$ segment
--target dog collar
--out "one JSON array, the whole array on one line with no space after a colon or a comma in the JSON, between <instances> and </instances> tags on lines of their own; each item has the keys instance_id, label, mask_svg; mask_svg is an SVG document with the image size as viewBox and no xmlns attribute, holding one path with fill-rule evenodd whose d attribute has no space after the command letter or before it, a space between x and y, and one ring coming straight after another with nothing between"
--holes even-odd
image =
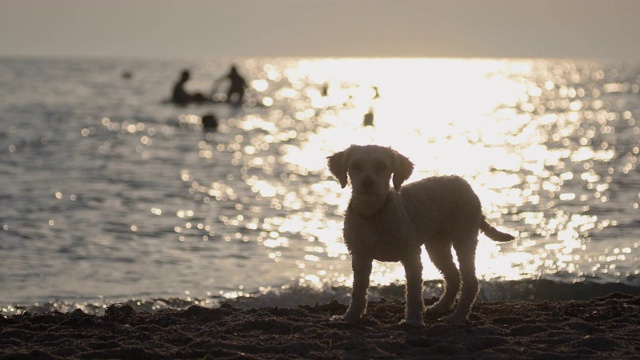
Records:
<instances>
[{"instance_id":1,"label":"dog collar","mask_svg":"<svg viewBox=\"0 0 640 360\"><path fill-rule=\"evenodd\" d=\"M351 212L352 212L360 219L367 222L371 222L377 220L379 216L383 213L389 202L389 199L390 195L388 192L385 197L384 203L373 213L369 215L364 215L356 211L353 207L351 203L349 203L348 208Z\"/></svg>"}]
</instances>

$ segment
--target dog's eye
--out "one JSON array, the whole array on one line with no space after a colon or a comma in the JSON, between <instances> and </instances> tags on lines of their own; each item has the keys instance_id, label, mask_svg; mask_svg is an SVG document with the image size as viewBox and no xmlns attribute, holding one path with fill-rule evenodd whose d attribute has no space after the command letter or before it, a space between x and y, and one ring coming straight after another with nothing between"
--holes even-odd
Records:
<instances>
[{"instance_id":1,"label":"dog's eye","mask_svg":"<svg viewBox=\"0 0 640 360\"><path fill-rule=\"evenodd\" d=\"M387 170L387 164L381 161L375 163L375 170L378 172L382 172Z\"/></svg>"},{"instance_id":2,"label":"dog's eye","mask_svg":"<svg viewBox=\"0 0 640 360\"><path fill-rule=\"evenodd\" d=\"M352 171L358 172L358 171L362 170L362 164L359 162L355 162L350 165L349 169Z\"/></svg>"}]
</instances>

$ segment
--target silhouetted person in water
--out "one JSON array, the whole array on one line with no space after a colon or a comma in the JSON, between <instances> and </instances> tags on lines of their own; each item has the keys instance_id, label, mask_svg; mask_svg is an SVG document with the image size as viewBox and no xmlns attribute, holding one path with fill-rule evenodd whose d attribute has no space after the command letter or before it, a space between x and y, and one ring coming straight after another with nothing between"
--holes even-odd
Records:
<instances>
[{"instance_id":1,"label":"silhouetted person in water","mask_svg":"<svg viewBox=\"0 0 640 360\"><path fill-rule=\"evenodd\" d=\"M328 97L329 86L329 84L325 83L324 83L322 87L321 92L322 96L326 97L327 95Z\"/></svg>"},{"instance_id":2,"label":"silhouetted person in water","mask_svg":"<svg viewBox=\"0 0 640 360\"><path fill-rule=\"evenodd\" d=\"M202 94L198 93L192 95L186 92L184 88L185 84L190 78L190 72L187 70L183 70L179 79L174 86L171 101L172 102L178 105L186 105L192 102L202 102L208 100Z\"/></svg>"},{"instance_id":3,"label":"silhouetted person in water","mask_svg":"<svg viewBox=\"0 0 640 360\"><path fill-rule=\"evenodd\" d=\"M179 79L174 86L171 101L176 104L181 105L186 105L191 102L191 95L188 94L184 88L185 84L190 78L190 74L188 70L183 70Z\"/></svg>"},{"instance_id":4,"label":"silhouetted person in water","mask_svg":"<svg viewBox=\"0 0 640 360\"><path fill-rule=\"evenodd\" d=\"M202 116L202 121L203 129L206 131L215 131L218 127L218 121L216 116L212 113L209 113Z\"/></svg>"},{"instance_id":5,"label":"silhouetted person in water","mask_svg":"<svg viewBox=\"0 0 640 360\"><path fill-rule=\"evenodd\" d=\"M220 82L225 80L229 80L230 84L227 92L226 103L242 104L244 96L245 91L248 86L246 81L239 73L235 65L233 65L230 70L230 72L221 78L217 80L214 84L214 88L213 92L215 93Z\"/></svg>"},{"instance_id":6,"label":"silhouetted person in water","mask_svg":"<svg viewBox=\"0 0 640 360\"><path fill-rule=\"evenodd\" d=\"M369 112L364 115L363 120L363 126L374 126L374 118L373 109L370 109Z\"/></svg>"}]
</instances>

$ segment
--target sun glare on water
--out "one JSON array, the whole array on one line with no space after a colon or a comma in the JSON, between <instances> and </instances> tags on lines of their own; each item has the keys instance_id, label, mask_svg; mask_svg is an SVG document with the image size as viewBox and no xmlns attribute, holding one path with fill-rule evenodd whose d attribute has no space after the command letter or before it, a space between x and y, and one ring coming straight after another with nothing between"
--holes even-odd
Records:
<instances>
[{"instance_id":1,"label":"sun glare on water","mask_svg":"<svg viewBox=\"0 0 640 360\"><path fill-rule=\"evenodd\" d=\"M514 242L497 243L480 234L476 259L478 276L484 280L534 278L570 271L572 278L606 274L621 276L638 273L632 265L625 267L612 262L634 261L628 254L638 248L638 243L602 250L615 256L594 255L591 232L618 225L617 219L590 212L591 207L608 203L611 173L633 170L638 152L632 149L623 164L611 165L618 154L610 144L611 121L624 120L632 131L638 131L631 113L617 114L605 108L602 97L607 88L599 64L558 62L445 59L308 59L244 64L253 69L253 90L268 100L269 107L223 123L219 131L233 138L232 143L215 145L215 151L207 152L214 157L230 153L232 165L242 167L240 176L255 198L234 194L232 184L210 188L198 184L192 186L222 199L233 196L243 204L233 206L238 210L250 210L252 214L221 218L225 224L239 228L235 233L221 234L226 241L237 239L262 245L270 260L297 273L285 272L281 276L305 286L320 288L336 285L351 285L352 277L350 258L342 236L343 217L350 197L350 186L343 190L327 169L326 157L353 144L376 144L391 147L410 158L416 167L408 182L430 176L455 174L467 179L479 196L489 223L518 237ZM404 270L399 263L374 262L372 283L381 285L404 281ZM424 279L440 279L440 275L423 250ZM373 123L365 127L365 113ZM243 229L253 230L258 235L245 234ZM231 136L235 128L244 131Z\"/></svg>"},{"instance_id":2,"label":"sun glare on water","mask_svg":"<svg viewBox=\"0 0 640 360\"><path fill-rule=\"evenodd\" d=\"M322 172L324 181L312 184L302 184L297 196L310 209L280 219L280 232L295 229L307 238L307 255L296 263L301 270L300 283L321 288L328 279L333 284L350 284L350 261L342 236L342 219L349 197L349 189L342 189L326 170L326 157L353 144L377 144L392 147L409 157L416 165L411 181L432 175L456 174L464 177L474 185L485 206L485 211L496 225L501 225L500 216L519 204L520 198L510 190L524 181L518 173L523 163L522 152L542 158L546 156L535 131L523 136L520 127L529 120L524 115L514 121L514 115L495 112L499 107L512 107L526 96L527 86L509 79L501 72L505 70L503 62L454 60L369 60L355 59L351 60L303 60L285 74L295 86L296 80L309 82L317 86L302 90L314 107L319 108L318 119L321 125L298 147L287 147L282 159L297 173ZM525 249L502 254L498 245L483 238L478 249L478 274L484 278L520 278L530 263L533 269L538 265L533 254L528 254ZM405 272L400 265L376 262L371 280L381 285L403 280ZM262 181L253 184L261 195L275 194L278 185ZM438 274L424 253L425 278L437 278ZM375 118L375 127L362 127L362 116L371 111ZM296 96L296 91L284 92L280 96ZM526 65L522 64L518 71L527 71Z\"/></svg>"},{"instance_id":3,"label":"sun glare on water","mask_svg":"<svg viewBox=\"0 0 640 360\"><path fill-rule=\"evenodd\" d=\"M456 174L468 180L478 194L490 223L518 237L516 241L499 245L481 234L477 254L477 274L484 279L516 279L539 276L540 268L572 271L588 275L590 270L570 268L573 251L582 249L589 240L584 234L588 229L611 225L599 221L598 216L574 215L553 208L560 202L571 201L581 196L585 204L580 210L585 211L595 194L578 194L573 187L562 186L577 177L597 188L607 187L585 164L610 161L613 151L580 145L581 139L564 147L550 145L550 141L561 141L569 135L568 130L580 128L584 114L582 110L591 100L578 85L535 82L535 61L510 62L485 60L417 59L355 59L351 60L303 60L288 72L290 78L305 79L318 87L306 92L313 105L323 109L317 115L321 126L298 147L292 147L284 155L284 161L295 167L297 172L323 172L323 182L302 185L306 204L319 210L286 217L282 226L303 226L311 242L320 246L312 248L337 262L314 255L299 261L302 283L321 287L324 281L350 284L350 260L343 242L341 216L345 211L349 197L349 188L343 190L326 169L326 156L355 144L375 144L390 146L409 157L416 164L410 182L427 176ZM372 278L373 283L386 284L404 280L404 271L399 264L375 262ZM569 102L563 111L548 111L540 99L542 93L558 88L556 103ZM423 250L424 279L440 278L439 274ZM363 114L374 113L374 127L363 126Z\"/></svg>"}]
</instances>

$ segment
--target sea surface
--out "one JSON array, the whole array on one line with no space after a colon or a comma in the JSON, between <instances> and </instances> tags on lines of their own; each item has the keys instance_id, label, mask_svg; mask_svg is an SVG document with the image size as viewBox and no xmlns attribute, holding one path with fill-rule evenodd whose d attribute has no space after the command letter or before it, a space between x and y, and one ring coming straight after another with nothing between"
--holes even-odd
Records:
<instances>
[{"instance_id":1,"label":"sea surface","mask_svg":"<svg viewBox=\"0 0 640 360\"><path fill-rule=\"evenodd\" d=\"M225 300L252 306L292 306L336 299L346 303L352 278L350 259L342 238L342 219L350 194L327 171L326 157L353 144L378 144L395 148L416 163L411 181L434 175L458 174L470 182L480 197L489 223L518 237L510 243L496 243L480 235L476 269L482 281L480 300L592 296L603 290L640 290L640 62L606 63L580 60L404 59L327 59L255 58L204 60L1 58L0 63L0 309L4 314L81 309L101 315L109 304L126 302L144 310L193 305L216 306ZM187 90L210 95L214 82L235 63L250 85L245 106L212 103L178 107L166 102L182 68L192 71ZM401 296L404 273L399 263L374 263L371 297ZM436 296L441 290L440 276L423 251L425 296ZM200 117L214 113L219 121L218 131L203 131ZM363 126L363 115L372 112L375 126ZM223 100L224 83L213 96Z\"/></svg>"}]
</instances>

